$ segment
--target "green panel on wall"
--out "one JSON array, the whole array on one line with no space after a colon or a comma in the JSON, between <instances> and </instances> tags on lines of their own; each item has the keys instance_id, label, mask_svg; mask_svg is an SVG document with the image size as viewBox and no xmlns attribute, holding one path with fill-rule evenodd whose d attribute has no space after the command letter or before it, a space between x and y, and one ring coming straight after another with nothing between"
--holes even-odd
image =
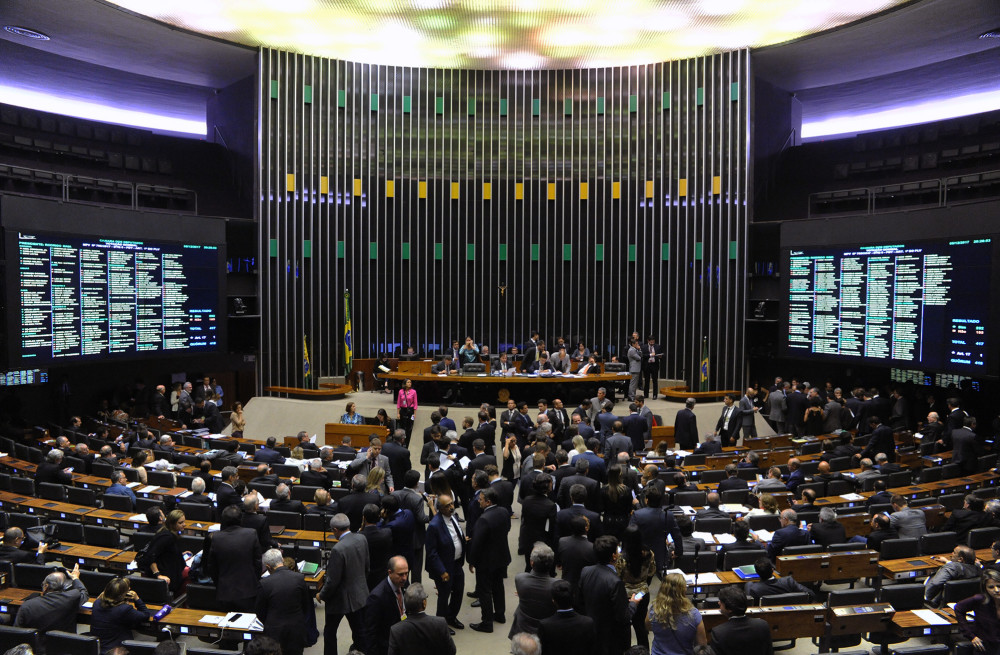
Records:
<instances>
[{"instance_id":1,"label":"green panel on wall","mask_svg":"<svg viewBox=\"0 0 1000 655\"><path fill-rule=\"evenodd\" d=\"M370 94L370 107L371 111L379 111L379 98L378 94Z\"/></svg>"},{"instance_id":2,"label":"green panel on wall","mask_svg":"<svg viewBox=\"0 0 1000 655\"><path fill-rule=\"evenodd\" d=\"M533 98L532 101L532 116L540 116L541 106L541 99Z\"/></svg>"},{"instance_id":3,"label":"green panel on wall","mask_svg":"<svg viewBox=\"0 0 1000 655\"><path fill-rule=\"evenodd\" d=\"M669 261L669 243L662 243L661 246L661 259L664 261Z\"/></svg>"},{"instance_id":4,"label":"green panel on wall","mask_svg":"<svg viewBox=\"0 0 1000 655\"><path fill-rule=\"evenodd\" d=\"M278 257L278 239L269 239L269 251L271 257Z\"/></svg>"},{"instance_id":5,"label":"green panel on wall","mask_svg":"<svg viewBox=\"0 0 1000 655\"><path fill-rule=\"evenodd\" d=\"M739 82L733 82L730 86L730 97L731 101L735 101L739 100Z\"/></svg>"},{"instance_id":6,"label":"green panel on wall","mask_svg":"<svg viewBox=\"0 0 1000 655\"><path fill-rule=\"evenodd\" d=\"M668 91L664 91L662 94L662 110L669 110L671 102L671 93Z\"/></svg>"},{"instance_id":7,"label":"green panel on wall","mask_svg":"<svg viewBox=\"0 0 1000 655\"><path fill-rule=\"evenodd\" d=\"M434 244L434 260L443 260L443 243L438 242Z\"/></svg>"},{"instance_id":8,"label":"green panel on wall","mask_svg":"<svg viewBox=\"0 0 1000 655\"><path fill-rule=\"evenodd\" d=\"M336 250L337 258L341 259L345 257L346 250L344 241L337 241L336 246Z\"/></svg>"},{"instance_id":9,"label":"green panel on wall","mask_svg":"<svg viewBox=\"0 0 1000 655\"><path fill-rule=\"evenodd\" d=\"M605 112L605 97L598 97L596 100L596 113L599 115L603 115Z\"/></svg>"},{"instance_id":10,"label":"green panel on wall","mask_svg":"<svg viewBox=\"0 0 1000 655\"><path fill-rule=\"evenodd\" d=\"M572 115L573 111L573 100L570 98L566 98L564 101L564 115Z\"/></svg>"},{"instance_id":11,"label":"green panel on wall","mask_svg":"<svg viewBox=\"0 0 1000 655\"><path fill-rule=\"evenodd\" d=\"M694 260L703 260L703 242L696 242L695 245Z\"/></svg>"},{"instance_id":12,"label":"green panel on wall","mask_svg":"<svg viewBox=\"0 0 1000 655\"><path fill-rule=\"evenodd\" d=\"M310 258L312 254L312 240L303 240L303 258Z\"/></svg>"},{"instance_id":13,"label":"green panel on wall","mask_svg":"<svg viewBox=\"0 0 1000 655\"><path fill-rule=\"evenodd\" d=\"M729 246L729 258L734 260L737 259L738 253L738 241L730 241Z\"/></svg>"},{"instance_id":14,"label":"green panel on wall","mask_svg":"<svg viewBox=\"0 0 1000 655\"><path fill-rule=\"evenodd\" d=\"M508 257L508 248L507 244L498 244L498 257L499 261L507 261Z\"/></svg>"},{"instance_id":15,"label":"green panel on wall","mask_svg":"<svg viewBox=\"0 0 1000 655\"><path fill-rule=\"evenodd\" d=\"M469 98L467 103L468 107L468 115L473 116L476 114L476 102L475 98Z\"/></svg>"},{"instance_id":16,"label":"green panel on wall","mask_svg":"<svg viewBox=\"0 0 1000 655\"><path fill-rule=\"evenodd\" d=\"M704 103L704 88L699 86L696 90L696 105L701 107Z\"/></svg>"},{"instance_id":17,"label":"green panel on wall","mask_svg":"<svg viewBox=\"0 0 1000 655\"><path fill-rule=\"evenodd\" d=\"M303 89L303 100L305 104L311 104L313 99L313 91L311 85L305 85Z\"/></svg>"},{"instance_id":18,"label":"green panel on wall","mask_svg":"<svg viewBox=\"0 0 1000 655\"><path fill-rule=\"evenodd\" d=\"M563 261L570 261L572 258L572 244L563 244Z\"/></svg>"},{"instance_id":19,"label":"green panel on wall","mask_svg":"<svg viewBox=\"0 0 1000 655\"><path fill-rule=\"evenodd\" d=\"M469 243L466 247L466 257L467 261L475 261L475 253L476 249L474 243Z\"/></svg>"},{"instance_id":20,"label":"green panel on wall","mask_svg":"<svg viewBox=\"0 0 1000 655\"><path fill-rule=\"evenodd\" d=\"M369 242L369 259L378 259L378 246L377 242Z\"/></svg>"},{"instance_id":21,"label":"green panel on wall","mask_svg":"<svg viewBox=\"0 0 1000 655\"><path fill-rule=\"evenodd\" d=\"M499 99L499 112L500 116L507 116L508 110L508 99Z\"/></svg>"},{"instance_id":22,"label":"green panel on wall","mask_svg":"<svg viewBox=\"0 0 1000 655\"><path fill-rule=\"evenodd\" d=\"M595 244L595 261L604 261L604 244Z\"/></svg>"},{"instance_id":23,"label":"green panel on wall","mask_svg":"<svg viewBox=\"0 0 1000 655\"><path fill-rule=\"evenodd\" d=\"M445 106L444 102L444 98L439 96L435 98L435 110L436 114L443 115Z\"/></svg>"},{"instance_id":24,"label":"green panel on wall","mask_svg":"<svg viewBox=\"0 0 1000 655\"><path fill-rule=\"evenodd\" d=\"M270 97L277 100L279 91L279 82L276 80L270 80Z\"/></svg>"},{"instance_id":25,"label":"green panel on wall","mask_svg":"<svg viewBox=\"0 0 1000 655\"><path fill-rule=\"evenodd\" d=\"M346 107L346 90L337 90L337 107L342 108Z\"/></svg>"},{"instance_id":26,"label":"green panel on wall","mask_svg":"<svg viewBox=\"0 0 1000 655\"><path fill-rule=\"evenodd\" d=\"M540 248L539 244L532 243L530 247L530 261L538 261L540 257Z\"/></svg>"},{"instance_id":27,"label":"green panel on wall","mask_svg":"<svg viewBox=\"0 0 1000 655\"><path fill-rule=\"evenodd\" d=\"M409 242L401 242L401 259L406 260L410 259L411 248Z\"/></svg>"},{"instance_id":28,"label":"green panel on wall","mask_svg":"<svg viewBox=\"0 0 1000 655\"><path fill-rule=\"evenodd\" d=\"M403 111L405 113L410 113L412 108L412 98L408 95L404 95L402 99Z\"/></svg>"},{"instance_id":29,"label":"green panel on wall","mask_svg":"<svg viewBox=\"0 0 1000 655\"><path fill-rule=\"evenodd\" d=\"M629 113L633 113L637 112L638 108L638 95L629 95Z\"/></svg>"},{"instance_id":30,"label":"green panel on wall","mask_svg":"<svg viewBox=\"0 0 1000 655\"><path fill-rule=\"evenodd\" d=\"M637 248L635 244L628 244L628 262L635 262L637 257L636 248Z\"/></svg>"}]
</instances>

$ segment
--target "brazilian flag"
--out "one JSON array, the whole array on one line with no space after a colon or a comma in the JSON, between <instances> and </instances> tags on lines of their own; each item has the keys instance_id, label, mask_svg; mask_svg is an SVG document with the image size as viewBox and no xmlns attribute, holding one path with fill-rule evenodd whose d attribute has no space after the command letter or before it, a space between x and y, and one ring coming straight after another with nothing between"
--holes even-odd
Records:
<instances>
[{"instance_id":1,"label":"brazilian flag","mask_svg":"<svg viewBox=\"0 0 1000 655\"><path fill-rule=\"evenodd\" d=\"M344 329L345 351L345 374L350 374L353 356L352 334L350 308L350 293L346 288L344 293L345 311L345 324Z\"/></svg>"},{"instance_id":2,"label":"brazilian flag","mask_svg":"<svg viewBox=\"0 0 1000 655\"><path fill-rule=\"evenodd\" d=\"M304 388L311 388L311 380L312 372L307 340L306 335L303 335L303 371L304 373L303 378L304 382L303 384Z\"/></svg>"},{"instance_id":3,"label":"brazilian flag","mask_svg":"<svg viewBox=\"0 0 1000 655\"><path fill-rule=\"evenodd\" d=\"M709 375L709 352L706 337L703 337L703 345L700 369L700 391L708 391Z\"/></svg>"}]
</instances>

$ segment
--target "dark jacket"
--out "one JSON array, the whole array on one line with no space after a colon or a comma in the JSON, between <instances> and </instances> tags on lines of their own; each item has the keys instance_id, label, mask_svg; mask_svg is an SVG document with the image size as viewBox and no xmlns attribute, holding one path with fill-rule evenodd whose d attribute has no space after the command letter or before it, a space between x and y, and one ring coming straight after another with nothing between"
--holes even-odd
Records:
<instances>
[{"instance_id":1,"label":"dark jacket","mask_svg":"<svg viewBox=\"0 0 1000 655\"><path fill-rule=\"evenodd\" d=\"M371 592L366 601L364 611L364 619L365 655L384 655L388 653L390 631L393 626L401 621L401 617L397 598L385 572L383 570L382 579Z\"/></svg>"},{"instance_id":2,"label":"dark jacket","mask_svg":"<svg viewBox=\"0 0 1000 655\"><path fill-rule=\"evenodd\" d=\"M257 533L250 529L237 526L230 526L210 535L203 557L203 562L206 572L211 576L217 587L216 599L224 611L253 611L254 601L260 590L261 560L261 549Z\"/></svg>"},{"instance_id":3,"label":"dark jacket","mask_svg":"<svg viewBox=\"0 0 1000 655\"><path fill-rule=\"evenodd\" d=\"M558 611L540 622L538 634L542 644L542 652L546 655L577 655L588 652L592 649L596 639L596 632L594 619L578 613L574 610Z\"/></svg>"},{"instance_id":4,"label":"dark jacket","mask_svg":"<svg viewBox=\"0 0 1000 655\"><path fill-rule=\"evenodd\" d=\"M391 556L393 543L391 529L370 525L363 528L359 533L365 538L369 555L369 573L366 578L367 584L370 590L379 584L380 580L386 578L388 569L388 561Z\"/></svg>"},{"instance_id":5,"label":"dark jacket","mask_svg":"<svg viewBox=\"0 0 1000 655\"><path fill-rule=\"evenodd\" d=\"M263 634L282 643L299 639L303 642L307 614L314 611L313 598L302 574L282 566L261 580L254 611L263 625Z\"/></svg>"},{"instance_id":6,"label":"dark jacket","mask_svg":"<svg viewBox=\"0 0 1000 655\"><path fill-rule=\"evenodd\" d=\"M712 629L709 643L717 655L773 655L773 647L770 628L767 622L762 619L743 617L733 617Z\"/></svg>"},{"instance_id":7,"label":"dark jacket","mask_svg":"<svg viewBox=\"0 0 1000 655\"><path fill-rule=\"evenodd\" d=\"M40 634L53 630L76 633L77 616L81 606L88 600L88 592L80 580L74 579L67 590L54 591L26 600L18 611L14 623L14 627L35 628Z\"/></svg>"},{"instance_id":8,"label":"dark jacket","mask_svg":"<svg viewBox=\"0 0 1000 655\"><path fill-rule=\"evenodd\" d=\"M133 605L127 602L113 607L106 607L101 599L96 599L93 604L91 620L91 633L100 640L100 650L102 654L106 653L120 646L122 642L133 638L133 629L148 622L154 612L148 609L141 599L137 599Z\"/></svg>"}]
</instances>

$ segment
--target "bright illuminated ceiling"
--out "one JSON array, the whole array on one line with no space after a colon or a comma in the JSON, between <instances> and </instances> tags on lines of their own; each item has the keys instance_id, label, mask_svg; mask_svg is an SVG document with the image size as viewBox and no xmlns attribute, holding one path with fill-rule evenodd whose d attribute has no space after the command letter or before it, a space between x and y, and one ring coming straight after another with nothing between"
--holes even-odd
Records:
<instances>
[{"instance_id":1,"label":"bright illuminated ceiling","mask_svg":"<svg viewBox=\"0 0 1000 655\"><path fill-rule=\"evenodd\" d=\"M457 68L515 69L604 67L676 60L738 49L783 43L806 35L834 28L906 3L910 0L514 0L502 3L482 0L173 0L107 0L113 4L170 25L244 45L270 47L288 51L375 64Z\"/></svg>"}]
</instances>

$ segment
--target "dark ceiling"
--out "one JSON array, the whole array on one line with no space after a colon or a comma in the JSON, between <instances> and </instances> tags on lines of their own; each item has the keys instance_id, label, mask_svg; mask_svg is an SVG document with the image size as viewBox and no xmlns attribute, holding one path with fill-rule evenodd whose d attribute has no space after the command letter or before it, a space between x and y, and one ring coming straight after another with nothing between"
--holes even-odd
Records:
<instances>
[{"instance_id":1,"label":"dark ceiling","mask_svg":"<svg viewBox=\"0 0 1000 655\"><path fill-rule=\"evenodd\" d=\"M151 109L166 115L204 120L205 98L214 91L257 72L256 51L185 32L127 12L97 0L4 0L0 5L0 24L22 25L48 33L53 40L36 43L0 30L0 87L27 88L92 99L126 108ZM1000 0L917 0L905 6L858 23L782 45L754 50L754 74L796 95L801 103L804 123L840 114L894 107L902 103L1000 90L1000 39L979 39L977 35L1000 26Z\"/></svg>"}]
</instances>

